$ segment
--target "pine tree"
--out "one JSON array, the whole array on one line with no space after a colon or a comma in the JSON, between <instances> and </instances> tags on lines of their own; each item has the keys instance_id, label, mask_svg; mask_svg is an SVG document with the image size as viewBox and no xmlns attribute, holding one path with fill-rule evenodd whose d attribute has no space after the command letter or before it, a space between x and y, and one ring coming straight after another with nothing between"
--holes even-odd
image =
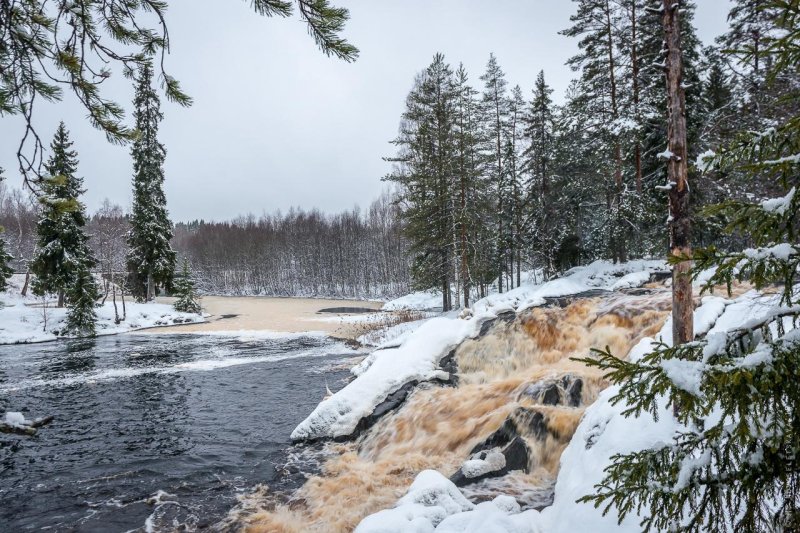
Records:
<instances>
[{"instance_id":1,"label":"pine tree","mask_svg":"<svg viewBox=\"0 0 800 533\"><path fill-rule=\"evenodd\" d=\"M188 261L184 258L181 275L175 280L174 287L174 295L177 299L173 306L177 311L189 313L194 313L199 314L201 311L201 307L198 301L194 283Z\"/></svg>"},{"instance_id":2,"label":"pine tree","mask_svg":"<svg viewBox=\"0 0 800 533\"><path fill-rule=\"evenodd\" d=\"M49 176L40 181L41 194L39 198L41 213L37 228L38 244L37 253L32 262L30 268L35 277L32 288L35 294L42 296L48 293L56 293L58 297L58 307L64 307L66 294L72 287L79 273L95 266L84 229L86 222L85 208L78 198L83 192L83 180L76 176L78 160L63 121L58 128L51 146L52 154L46 166Z\"/></svg>"},{"instance_id":3,"label":"pine tree","mask_svg":"<svg viewBox=\"0 0 800 533\"><path fill-rule=\"evenodd\" d=\"M471 291L476 283L479 288L488 282L483 274L489 267L480 260L484 256L483 235L485 227L486 208L488 197L483 186L479 102L475 99L478 93L470 86L466 70L461 64L455 74L455 83L456 99L454 128L455 162L453 191L455 236L454 240L457 244L457 268L464 308L469 307Z\"/></svg>"},{"instance_id":4,"label":"pine tree","mask_svg":"<svg viewBox=\"0 0 800 533\"><path fill-rule=\"evenodd\" d=\"M75 279L68 292L68 299L69 303L66 326L63 334L82 337L89 337L96 335L95 326L97 316L95 311L96 303L100 296L96 282L88 268L81 268L76 274Z\"/></svg>"},{"instance_id":5,"label":"pine tree","mask_svg":"<svg viewBox=\"0 0 800 533\"><path fill-rule=\"evenodd\" d=\"M441 54L436 54L432 63L417 79L414 87L409 95L398 138L393 142L398 148L398 155L387 160L397 163L396 170L385 179L399 183L401 188L398 201L404 207L405 233L409 240L412 257L412 276L415 287L422 289L437 288L441 291L444 311L452 307L451 287L454 276L455 204L453 197L454 169L457 163L454 131L458 93L452 70Z\"/></svg>"},{"instance_id":6,"label":"pine tree","mask_svg":"<svg viewBox=\"0 0 800 533\"><path fill-rule=\"evenodd\" d=\"M641 525L647 531L740 531L747 533L767 531L796 531L800 524L800 429L798 422L800 394L800 339L795 328L800 320L798 221L800 210L800 156L800 92L796 87L783 95L795 113L764 132L744 131L709 162L723 172L745 172L753 182L768 180L783 188L784 196L758 202L730 200L713 208L708 213L726 217L729 230L750 235L756 247L739 252L708 247L694 252L697 270L715 269L703 290L740 281L752 282L757 288L778 285L782 293L766 297L769 312L733 331L718 333L716 337L677 345L662 344L636 362L622 360L605 351L584 363L609 371L608 378L621 387L612 402L626 402L625 415L655 414L665 399L680 406L676 416L684 428L660 447L615 457L595 495L588 495L581 500L617 510L621 518L648 508ZM757 53L773 60L765 76L766 87L778 82L788 72L797 72L800 61L800 4L795 0L772 0L764 5L782 11L776 22L779 37L764 40ZM671 375L696 375L694 386L672 381Z\"/></svg>"},{"instance_id":7,"label":"pine tree","mask_svg":"<svg viewBox=\"0 0 800 533\"><path fill-rule=\"evenodd\" d=\"M485 83L482 97L483 131L483 138L485 142L485 172L494 192L495 200L496 217L493 225L495 233L495 274L498 280L498 290L503 293L504 279L507 270L508 248L508 205L510 201L506 179L509 175L505 168L506 163L504 156L509 115L509 103L507 95L507 82L494 54L490 54L485 73L479 78Z\"/></svg>"},{"instance_id":8,"label":"pine tree","mask_svg":"<svg viewBox=\"0 0 800 533\"><path fill-rule=\"evenodd\" d=\"M152 86L153 69L151 63L145 63L138 72L134 116L138 134L131 151L134 172L133 185L133 204L131 216L131 230L128 237L129 251L127 261L133 295L150 302L154 298L158 287L170 288L175 269L176 255L171 246L172 226L167 213L164 189L164 171L163 167L166 151L157 138L159 123L163 117L158 96Z\"/></svg>"}]
</instances>

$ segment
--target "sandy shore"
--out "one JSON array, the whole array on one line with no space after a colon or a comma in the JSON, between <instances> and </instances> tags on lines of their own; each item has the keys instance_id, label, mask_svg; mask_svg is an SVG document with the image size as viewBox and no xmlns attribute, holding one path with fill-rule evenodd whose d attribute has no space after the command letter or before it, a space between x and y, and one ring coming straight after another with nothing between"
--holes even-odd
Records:
<instances>
[{"instance_id":1,"label":"sandy shore","mask_svg":"<svg viewBox=\"0 0 800 533\"><path fill-rule=\"evenodd\" d=\"M383 302L300 298L241 297L207 296L200 301L204 311L210 315L205 323L175 326L168 327L170 333L257 331L288 332L294 333L312 331L324 332L338 338L355 338L365 331L353 318L359 315L350 313L319 313L321 309L332 308L353 307L379 310L383 306ZM158 303L173 303L173 298L157 298ZM144 331L154 333L164 333L163 328Z\"/></svg>"}]
</instances>

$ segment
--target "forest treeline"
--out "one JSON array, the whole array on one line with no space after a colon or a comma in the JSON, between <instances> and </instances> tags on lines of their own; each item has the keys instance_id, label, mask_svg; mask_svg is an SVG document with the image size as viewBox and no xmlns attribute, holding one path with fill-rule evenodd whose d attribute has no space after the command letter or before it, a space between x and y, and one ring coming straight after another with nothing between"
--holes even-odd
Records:
<instances>
[{"instance_id":1,"label":"forest treeline","mask_svg":"<svg viewBox=\"0 0 800 533\"><path fill-rule=\"evenodd\" d=\"M358 298L392 297L407 293L410 287L406 239L401 235L398 211L389 193L384 193L366 209L355 209L331 215L315 210L292 209L287 212L261 216L247 215L227 222L199 221L175 224L172 245L178 256L188 260L199 288L206 294L295 296L320 296ZM113 278L120 283L126 270L127 236L130 229L129 216L122 207L107 201L87 220L86 230L93 255L98 261L94 269L108 280ZM10 265L16 272L25 273L35 255L39 202L19 189L11 188L0 181L0 226L5 227L6 247L12 259Z\"/></svg>"},{"instance_id":2,"label":"forest treeline","mask_svg":"<svg viewBox=\"0 0 800 533\"><path fill-rule=\"evenodd\" d=\"M460 303L468 307L471 294L483 295L499 277L499 291L520 285L522 272L536 267L550 277L575 265L602 258L618 261L647 256L665 257L667 249L667 161L673 157L666 148L666 102L664 36L659 5L642 1L576 0L570 27L560 33L578 40L579 53L567 62L576 74L560 105L555 104L545 73L540 72L532 91L510 86L499 60L491 54L485 71L474 83L462 65L452 66L441 53L416 78L407 100L395 144L394 169L385 179L398 184L405 234L410 240L414 287L441 289L444 309ZM729 30L712 45L703 48L693 25L695 3L681 2L683 64L691 205L695 245L742 246L747 238L726 235L718 218L699 216L701 207L731 199L762 198L779 191L774 182L745 179L740 171L699 173L704 161L740 131L763 131L792 111L782 94L797 81L792 71L772 85L763 82L770 60L748 52L762 48L780 11L757 2L734 2L729 15Z\"/></svg>"},{"instance_id":3,"label":"forest treeline","mask_svg":"<svg viewBox=\"0 0 800 533\"><path fill-rule=\"evenodd\" d=\"M247 295L251 294L285 296L320 296L358 298L392 297L407 293L410 289L406 241L401 235L397 210L388 194L384 194L363 211L358 208L332 215L313 210L293 209L284 214L241 217L230 222L196 222L175 224L173 244L178 253L189 258L200 287L207 293Z\"/></svg>"}]
</instances>

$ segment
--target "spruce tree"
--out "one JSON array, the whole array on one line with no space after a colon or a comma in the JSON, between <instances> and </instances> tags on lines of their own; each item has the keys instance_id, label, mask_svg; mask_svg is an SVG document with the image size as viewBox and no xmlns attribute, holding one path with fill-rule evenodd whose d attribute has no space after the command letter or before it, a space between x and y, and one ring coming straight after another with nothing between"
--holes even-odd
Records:
<instances>
[{"instance_id":1,"label":"spruce tree","mask_svg":"<svg viewBox=\"0 0 800 533\"><path fill-rule=\"evenodd\" d=\"M152 85L153 70L151 63L145 63L138 72L136 93L134 101L134 115L137 133L131 152L133 160L133 204L131 216L131 229L128 236L129 251L127 260L132 292L138 298L150 301L154 298L158 287L170 288L175 270L176 255L171 246L172 225L167 213L164 189L164 171L163 167L166 151L164 147L158 140L158 128L163 116L160 110L159 98Z\"/></svg>"},{"instance_id":2,"label":"spruce tree","mask_svg":"<svg viewBox=\"0 0 800 533\"><path fill-rule=\"evenodd\" d=\"M95 311L96 303L100 296L98 287L91 273L88 268L80 268L67 294L69 303L66 326L63 334L82 337L89 337L96 335L95 324L98 318Z\"/></svg>"},{"instance_id":3,"label":"spruce tree","mask_svg":"<svg viewBox=\"0 0 800 533\"><path fill-rule=\"evenodd\" d=\"M195 286L189 266L188 261L184 259L180 276L174 281L174 296L178 297L173 307L178 311L182 312L199 314L201 311L201 306L197 300L197 296Z\"/></svg>"},{"instance_id":4,"label":"spruce tree","mask_svg":"<svg viewBox=\"0 0 800 533\"><path fill-rule=\"evenodd\" d=\"M32 287L34 294L42 296L48 293L58 294L58 307L64 307L66 294L72 287L81 271L91 269L94 263L85 232L86 219L85 208L78 198L83 192L83 180L76 176L78 161L66 128L63 122L59 125L51 145L52 153L46 165L47 177L43 178L39 184L41 191L39 198L41 213L37 228L37 253L29 268L35 276Z\"/></svg>"},{"instance_id":5,"label":"spruce tree","mask_svg":"<svg viewBox=\"0 0 800 533\"><path fill-rule=\"evenodd\" d=\"M545 276L552 276L557 270L555 257L558 244L557 230L565 228L562 224L556 223L556 196L560 191L554 190L552 182L552 170L551 165L555 156L555 115L554 104L551 96L553 91L546 82L544 72L540 71L537 77L527 119L526 135L529 144L525 154L525 166L530 178L528 183L529 195L533 199L530 216L532 228L532 252L538 263L543 265Z\"/></svg>"},{"instance_id":6,"label":"spruce tree","mask_svg":"<svg viewBox=\"0 0 800 533\"><path fill-rule=\"evenodd\" d=\"M494 54L490 54L485 73L480 78L484 83L482 102L483 124L485 147L485 171L494 191L496 217L493 225L495 233L495 274L498 280L498 291L504 292L504 278L507 271L508 251L508 227L509 223L508 208L510 202L508 182L509 174L505 157L508 151L506 145L509 116L509 100L507 94L507 83L505 75Z\"/></svg>"},{"instance_id":7,"label":"spruce tree","mask_svg":"<svg viewBox=\"0 0 800 533\"><path fill-rule=\"evenodd\" d=\"M412 257L412 277L415 287L421 289L437 288L441 291L443 310L449 310L452 305L451 285L454 280L456 226L454 217L456 205L454 198L454 169L457 164L455 126L458 91L451 68L442 54L436 54L432 63L417 79L414 87L408 97L399 135L393 142L398 148L398 155L387 160L397 163L395 171L385 178L400 185L398 202L404 206L405 234L409 240Z\"/></svg>"},{"instance_id":8,"label":"spruce tree","mask_svg":"<svg viewBox=\"0 0 800 533\"><path fill-rule=\"evenodd\" d=\"M656 414L664 400L681 406L676 415L682 427L671 440L656 448L615 456L595 494L581 500L617 510L620 518L647 509L641 524L646 531L741 531L745 533L768 531L796 531L800 525L800 336L795 328L800 320L798 217L800 213L800 156L800 92L796 87L783 95L795 113L766 131L744 131L708 162L724 172L739 172L749 175L752 181L769 180L784 191L781 197L753 202L732 199L709 210L709 214L724 216L729 221L728 230L749 235L756 247L739 252L709 247L695 251L696 272L713 268L713 274L704 284L705 290L743 280L759 288L779 286L780 293L765 296L763 317L742 323L740 329L719 333L713 337L679 345L662 344L636 362L625 361L606 351L583 362L607 371L609 379L621 387L612 402L627 404L624 415ZM764 40L756 53L773 60L764 78L767 86L776 83L787 73L797 74L800 63L800 5L796 0L772 0L764 5L782 12L776 19L777 37Z\"/></svg>"}]
</instances>

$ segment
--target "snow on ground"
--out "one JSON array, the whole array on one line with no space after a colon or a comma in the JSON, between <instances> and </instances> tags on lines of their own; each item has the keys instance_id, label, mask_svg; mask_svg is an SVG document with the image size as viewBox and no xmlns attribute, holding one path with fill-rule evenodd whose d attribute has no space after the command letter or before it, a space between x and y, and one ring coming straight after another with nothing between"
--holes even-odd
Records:
<instances>
[{"instance_id":1,"label":"snow on ground","mask_svg":"<svg viewBox=\"0 0 800 533\"><path fill-rule=\"evenodd\" d=\"M352 434L360 420L368 415L393 392L412 381L427 381L448 376L438 368L439 362L456 346L469 337L476 336L483 321L496 317L502 311L519 310L544 303L544 298L571 295L594 289L609 289L623 277L634 272L651 272L662 271L666 268L664 261L637 261L616 265L601 260L586 266L573 269L564 277L538 285L524 285L507 293L495 294L477 302L470 313L465 313L465 318L439 317L429 320L410 333L396 347L375 351L354 370L357 378L318 406L292 433L293 440L307 440L342 437ZM643 283L650 278L639 275L638 279Z\"/></svg>"},{"instance_id":2,"label":"snow on ground","mask_svg":"<svg viewBox=\"0 0 800 533\"><path fill-rule=\"evenodd\" d=\"M390 301L383 305L383 311L413 310L432 310L437 309L441 310L442 306L442 297L440 292L431 290L420 291L409 294Z\"/></svg>"},{"instance_id":3,"label":"snow on ground","mask_svg":"<svg viewBox=\"0 0 800 533\"><path fill-rule=\"evenodd\" d=\"M0 344L29 343L51 341L59 338L58 334L66 325L67 308L55 308L53 301L36 297L31 294L23 297L20 293L24 280L23 275L13 275L10 281L8 291L0 294ZM115 316L113 303L108 299L105 304L96 308L98 320L96 327L98 335L116 334L139 329L205 321L201 315L177 312L170 305L153 303L143 304L126 300L126 320L118 324L114 324ZM122 304L118 301L118 312L122 314Z\"/></svg>"},{"instance_id":4,"label":"snow on ground","mask_svg":"<svg viewBox=\"0 0 800 533\"><path fill-rule=\"evenodd\" d=\"M431 290L420 291L399 297L384 304L383 311L413 310L442 310L442 296L441 291L431 289ZM521 286L536 285L540 284L544 278L541 269L522 272L520 276ZM490 295L498 293L496 280L488 289ZM476 290L472 290L470 301L477 301L479 297ZM453 287L453 294L455 294L455 287Z\"/></svg>"}]
</instances>

